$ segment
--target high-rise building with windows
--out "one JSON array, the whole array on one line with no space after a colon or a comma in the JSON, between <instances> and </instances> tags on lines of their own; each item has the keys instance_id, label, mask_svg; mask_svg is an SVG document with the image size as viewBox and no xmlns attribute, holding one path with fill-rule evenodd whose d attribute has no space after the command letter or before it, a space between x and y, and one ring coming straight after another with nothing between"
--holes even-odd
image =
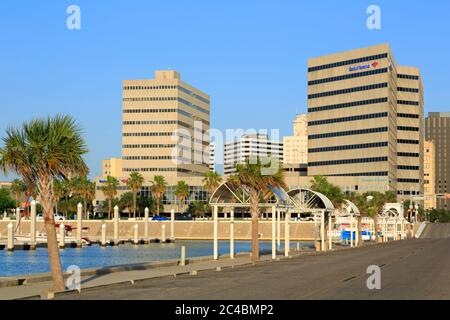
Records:
<instances>
[{"instance_id":1,"label":"high-rise building with windows","mask_svg":"<svg viewBox=\"0 0 450 320\"><path fill-rule=\"evenodd\" d=\"M197 200L206 201L208 197L203 188L203 180L205 173L209 171L209 155L210 99L208 95L185 82L181 80L180 74L172 70L156 71L154 79L134 80L123 80L122 145L122 168L121 183L127 179L131 172L140 172L146 180L142 191L148 195L151 182L156 175L163 175L169 185L163 199L164 204L175 205L176 199L174 192L177 182L183 180L191 187L191 193L186 202ZM104 179L100 179L96 198L102 200L101 185ZM121 186L122 191L127 191L125 187ZM103 165L112 165L111 161Z\"/></svg>"},{"instance_id":2,"label":"high-rise building with windows","mask_svg":"<svg viewBox=\"0 0 450 320\"><path fill-rule=\"evenodd\" d=\"M392 191L398 194L401 200L416 195L423 195L424 103L422 80L419 70L414 67L405 67L398 65L389 45L385 44L349 51L308 60L308 176L320 175L331 177L333 182L341 186L344 190L361 192L370 191Z\"/></svg>"},{"instance_id":3,"label":"high-rise building with windows","mask_svg":"<svg viewBox=\"0 0 450 320\"><path fill-rule=\"evenodd\" d=\"M122 153L124 173L139 172L146 177L151 178L155 175L164 174L169 181L176 182L180 179L195 176L203 176L209 169L209 137L205 133L209 130L210 122L210 99L208 95L186 83L181 81L180 74L174 71L156 71L155 79L145 80L123 80Z\"/></svg>"},{"instance_id":4,"label":"high-rise building with windows","mask_svg":"<svg viewBox=\"0 0 450 320\"><path fill-rule=\"evenodd\" d=\"M253 157L266 158L274 158L279 166L283 161L283 143L279 141L271 140L269 138L266 134L247 134L235 141L231 141L224 144L224 174L227 175L235 173L235 164L243 164L248 159Z\"/></svg>"},{"instance_id":5,"label":"high-rise building with windows","mask_svg":"<svg viewBox=\"0 0 450 320\"><path fill-rule=\"evenodd\" d=\"M123 164L122 159L118 158L110 158L112 159L103 160L102 163L102 176L105 177L111 176L117 178L124 176L122 171L123 169Z\"/></svg>"},{"instance_id":6,"label":"high-rise building with windows","mask_svg":"<svg viewBox=\"0 0 450 320\"><path fill-rule=\"evenodd\" d=\"M429 210L435 208L436 208L436 202L435 179L435 172L436 168L435 165L436 163L435 146L433 141L425 141L424 146L424 194L425 198L424 207L425 210Z\"/></svg>"},{"instance_id":7,"label":"high-rise building with windows","mask_svg":"<svg viewBox=\"0 0 450 320\"><path fill-rule=\"evenodd\" d=\"M450 112L430 112L426 120L426 139L434 141L435 153L435 188L436 194L440 195L437 199L437 207L440 209L450 210L450 130Z\"/></svg>"},{"instance_id":8,"label":"high-rise building with windows","mask_svg":"<svg viewBox=\"0 0 450 320\"><path fill-rule=\"evenodd\" d=\"M216 167L216 163L215 159L216 159L215 147L216 149L215 144L214 142L211 142L209 146L209 167L210 171L214 171L216 170L215 165Z\"/></svg>"},{"instance_id":9,"label":"high-rise building with windows","mask_svg":"<svg viewBox=\"0 0 450 320\"><path fill-rule=\"evenodd\" d=\"M297 115L294 121L293 126L293 136L285 136L283 139L283 161L284 165L294 165L305 164L309 161L307 160L308 148L308 138L307 129L308 123L306 115L302 114L303 115Z\"/></svg>"}]
</instances>

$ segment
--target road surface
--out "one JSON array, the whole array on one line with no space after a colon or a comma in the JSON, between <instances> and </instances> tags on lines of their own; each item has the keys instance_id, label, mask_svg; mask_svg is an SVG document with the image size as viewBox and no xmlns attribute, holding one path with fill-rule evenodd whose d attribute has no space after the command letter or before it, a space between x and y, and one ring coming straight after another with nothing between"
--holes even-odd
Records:
<instances>
[{"instance_id":1,"label":"road surface","mask_svg":"<svg viewBox=\"0 0 450 320\"><path fill-rule=\"evenodd\" d=\"M183 276L175 278L166 278L147 280L131 285L117 285L87 290L79 294L63 295L59 299L130 299L134 300L145 299L192 300L200 299L213 300L219 299L258 300L301 299L450 299L450 225L433 224L428 226L424 233L424 239L418 239L395 242L376 246L371 246L355 249L338 251L323 255L301 257L253 266L224 270L220 272L212 271L201 272L196 276ZM366 285L368 277L367 268L372 265L381 266L381 290L369 290Z\"/></svg>"}]
</instances>

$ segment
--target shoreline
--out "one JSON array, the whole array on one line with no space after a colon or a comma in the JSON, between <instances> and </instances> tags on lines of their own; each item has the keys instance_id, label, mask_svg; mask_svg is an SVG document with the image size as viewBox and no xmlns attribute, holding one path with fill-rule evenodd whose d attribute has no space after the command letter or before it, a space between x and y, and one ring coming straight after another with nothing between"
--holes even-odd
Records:
<instances>
[{"instance_id":1,"label":"shoreline","mask_svg":"<svg viewBox=\"0 0 450 320\"><path fill-rule=\"evenodd\" d=\"M212 242L205 240L179 240L167 245L176 245L170 247L166 254L169 258L158 257L153 260L150 255L146 261L138 261L130 263L125 262L121 263L82 267L80 268L82 272L96 272L103 269L120 269L126 266L131 269L136 268L145 268L167 263L172 264L179 261L180 257L178 250L185 244L188 254L185 261L191 261L207 259L213 260L212 249ZM150 250L154 250L155 247L148 247L148 244L135 245L128 242L119 246L113 246L101 247L98 243L85 248L77 248L73 247L64 249L63 252L71 252L68 250L75 250L82 255L78 257L70 255L65 259L72 259L76 258L85 259L89 258L82 256L84 250L113 249L113 248L131 251L137 249ZM50 271L40 272L34 272L11 275L0 275L0 287L6 285L1 283L10 280L14 283L32 282L36 279L45 278L49 277ZM235 247L235 256L245 255L249 255L251 250L251 242L247 240L235 240L235 246L242 245L241 250ZM223 258L229 257L229 241L221 240L218 243L225 246L219 256ZM300 242L301 251L308 251L314 248L313 242ZM261 248L261 254L271 254L271 249L267 248ZM105 256L97 256L101 259L106 257L114 261L114 256L106 254ZM22 251L21 256L33 253L37 251ZM261 240L260 244L270 245L271 241ZM291 251L295 250L296 243L291 241ZM278 248L279 252L284 251L283 240L280 245L282 246ZM195 248L196 243L201 245L205 244L205 248ZM206 251L199 254L194 251L198 249ZM70 265L76 265L76 263L72 264L66 260L66 266ZM40 247L41 254L47 247ZM8 253L11 255L17 254L17 251ZM194 247L189 247L189 243L193 243ZM64 264L64 257L61 258ZM43 260L45 264L48 260ZM159 247L163 250L165 248Z\"/></svg>"}]
</instances>

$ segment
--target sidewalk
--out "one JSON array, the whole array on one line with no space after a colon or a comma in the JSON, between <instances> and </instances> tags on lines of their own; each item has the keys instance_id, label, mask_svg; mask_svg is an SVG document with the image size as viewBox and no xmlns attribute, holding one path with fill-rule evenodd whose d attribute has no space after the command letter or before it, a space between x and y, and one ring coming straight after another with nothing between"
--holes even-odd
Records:
<instances>
[{"instance_id":1,"label":"sidewalk","mask_svg":"<svg viewBox=\"0 0 450 320\"><path fill-rule=\"evenodd\" d=\"M106 286L114 284L128 283L133 284L138 281L170 276L173 277L190 274L194 276L198 272L209 270L215 270L219 267L221 269L253 265L250 253L241 253L236 255L234 259L230 259L227 255L222 256L217 260L213 260L212 256L192 258L186 260L186 266L178 266L178 260L170 260L150 263L127 265L111 267L82 270L81 285L81 290L90 288ZM0 300L8 300L30 298L49 298L48 293L52 286L50 274L42 274L28 276L24 278L16 277L0 278L0 285L10 281L10 286L0 287ZM335 246L333 251L329 252L316 252L308 250L296 251L291 251L289 257L285 257L280 250L276 260L272 260L271 254L262 254L258 263L267 263L273 261L310 256L323 255L338 251L359 249L349 247ZM364 245L358 248L381 245L373 243ZM21 285L16 285L17 282L25 282Z\"/></svg>"}]
</instances>

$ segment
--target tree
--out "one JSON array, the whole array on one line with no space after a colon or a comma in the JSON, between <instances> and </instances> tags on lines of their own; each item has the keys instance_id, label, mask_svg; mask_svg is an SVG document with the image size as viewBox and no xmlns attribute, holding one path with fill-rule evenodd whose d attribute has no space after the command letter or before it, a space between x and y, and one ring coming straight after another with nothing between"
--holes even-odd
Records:
<instances>
[{"instance_id":1,"label":"tree","mask_svg":"<svg viewBox=\"0 0 450 320\"><path fill-rule=\"evenodd\" d=\"M68 180L66 180L54 179L53 186L53 197L55 205L55 213L58 214L59 212L59 207L58 209L59 204L63 198L68 197L70 196L71 190ZM66 219L67 217L67 211L66 213Z\"/></svg>"},{"instance_id":2,"label":"tree","mask_svg":"<svg viewBox=\"0 0 450 320\"><path fill-rule=\"evenodd\" d=\"M3 139L4 145L0 150L0 166L5 173L12 171L21 176L25 183L34 185L39 194L42 207L47 237L48 252L54 287L55 291L61 291L65 289L57 241L53 211L54 196L53 184L54 178L65 178L72 175L82 175L87 174L88 170L83 157L88 151L80 130L72 117L60 115L43 119L36 119L24 124L19 128L11 127L6 131L6 135Z\"/></svg>"},{"instance_id":3,"label":"tree","mask_svg":"<svg viewBox=\"0 0 450 320\"><path fill-rule=\"evenodd\" d=\"M214 192L219 186L222 180L221 175L214 171L208 171L205 175L204 180L203 178L204 188L212 195Z\"/></svg>"},{"instance_id":4,"label":"tree","mask_svg":"<svg viewBox=\"0 0 450 320\"><path fill-rule=\"evenodd\" d=\"M152 212L156 211L156 200L150 197L144 196L146 195L141 195L137 200L137 207L138 207L140 212L142 212L146 209L144 208L148 208L150 212ZM163 207L161 203L159 207Z\"/></svg>"},{"instance_id":5,"label":"tree","mask_svg":"<svg viewBox=\"0 0 450 320\"><path fill-rule=\"evenodd\" d=\"M17 203L16 206L20 205L20 195L25 192L26 188L26 187L22 180L18 179L14 179L11 183L11 191L14 196Z\"/></svg>"},{"instance_id":6,"label":"tree","mask_svg":"<svg viewBox=\"0 0 450 320\"><path fill-rule=\"evenodd\" d=\"M187 212L193 216L196 217L203 216L205 215L207 211L207 207L204 202L200 201L193 201L193 202L189 204Z\"/></svg>"},{"instance_id":7,"label":"tree","mask_svg":"<svg viewBox=\"0 0 450 320\"><path fill-rule=\"evenodd\" d=\"M122 211L127 210L129 215L129 219L131 216L131 209L134 205L134 194L131 192L127 192L121 195L119 202L119 206L121 210Z\"/></svg>"},{"instance_id":8,"label":"tree","mask_svg":"<svg viewBox=\"0 0 450 320\"><path fill-rule=\"evenodd\" d=\"M156 208L157 212L157 216L159 216L160 212L160 201L162 197L163 197L167 187L167 182L166 182L164 177L162 176L155 176L151 186L151 191L156 200L157 203Z\"/></svg>"},{"instance_id":9,"label":"tree","mask_svg":"<svg viewBox=\"0 0 450 320\"><path fill-rule=\"evenodd\" d=\"M88 218L88 209L87 207L88 201L92 201L95 197L96 186L95 182L90 181L87 177L76 177L71 180L71 183L74 193L79 196L83 199L84 217L84 219Z\"/></svg>"},{"instance_id":10,"label":"tree","mask_svg":"<svg viewBox=\"0 0 450 320\"><path fill-rule=\"evenodd\" d=\"M450 211L445 210L441 209L432 209L429 213L430 222L437 222L446 223L450 223Z\"/></svg>"},{"instance_id":11,"label":"tree","mask_svg":"<svg viewBox=\"0 0 450 320\"><path fill-rule=\"evenodd\" d=\"M259 203L262 196L269 192L271 187L286 187L284 181L282 168L278 163L274 164L271 160L267 165L263 165L260 158L254 159L247 160L245 164L240 164L236 165L236 174L230 176L228 181L232 184L237 186L246 188L249 192L250 198L250 210L252 221L252 260L255 262L259 260L259 233L258 228L260 211L259 208ZM274 165L276 165L276 171L273 172Z\"/></svg>"},{"instance_id":12,"label":"tree","mask_svg":"<svg viewBox=\"0 0 450 320\"><path fill-rule=\"evenodd\" d=\"M133 213L135 219L136 217L137 198L137 194L141 189L144 182L144 178L140 173L136 172L132 172L129 177L128 182L127 180L127 185L132 192L133 196Z\"/></svg>"},{"instance_id":13,"label":"tree","mask_svg":"<svg viewBox=\"0 0 450 320\"><path fill-rule=\"evenodd\" d=\"M117 190L119 185L119 181L114 177L110 176L108 176L105 185L100 189L104 192L105 197L108 201L108 217L110 220L111 216L112 205L112 201L117 195Z\"/></svg>"},{"instance_id":14,"label":"tree","mask_svg":"<svg viewBox=\"0 0 450 320\"><path fill-rule=\"evenodd\" d=\"M311 190L321 193L327 197L331 201L335 207L340 207L344 200L344 195L340 187L332 184L328 181L326 177L320 176L315 176L311 182Z\"/></svg>"},{"instance_id":15,"label":"tree","mask_svg":"<svg viewBox=\"0 0 450 320\"><path fill-rule=\"evenodd\" d=\"M185 181L178 181L178 182L175 188L175 195L178 200L180 204L180 212L181 212L186 198L190 195L189 186Z\"/></svg>"},{"instance_id":16,"label":"tree","mask_svg":"<svg viewBox=\"0 0 450 320\"><path fill-rule=\"evenodd\" d=\"M1 214L5 211L11 209L15 209L16 207L16 201L12 198L10 193L7 189L3 188L0 188L0 214Z\"/></svg>"}]
</instances>

